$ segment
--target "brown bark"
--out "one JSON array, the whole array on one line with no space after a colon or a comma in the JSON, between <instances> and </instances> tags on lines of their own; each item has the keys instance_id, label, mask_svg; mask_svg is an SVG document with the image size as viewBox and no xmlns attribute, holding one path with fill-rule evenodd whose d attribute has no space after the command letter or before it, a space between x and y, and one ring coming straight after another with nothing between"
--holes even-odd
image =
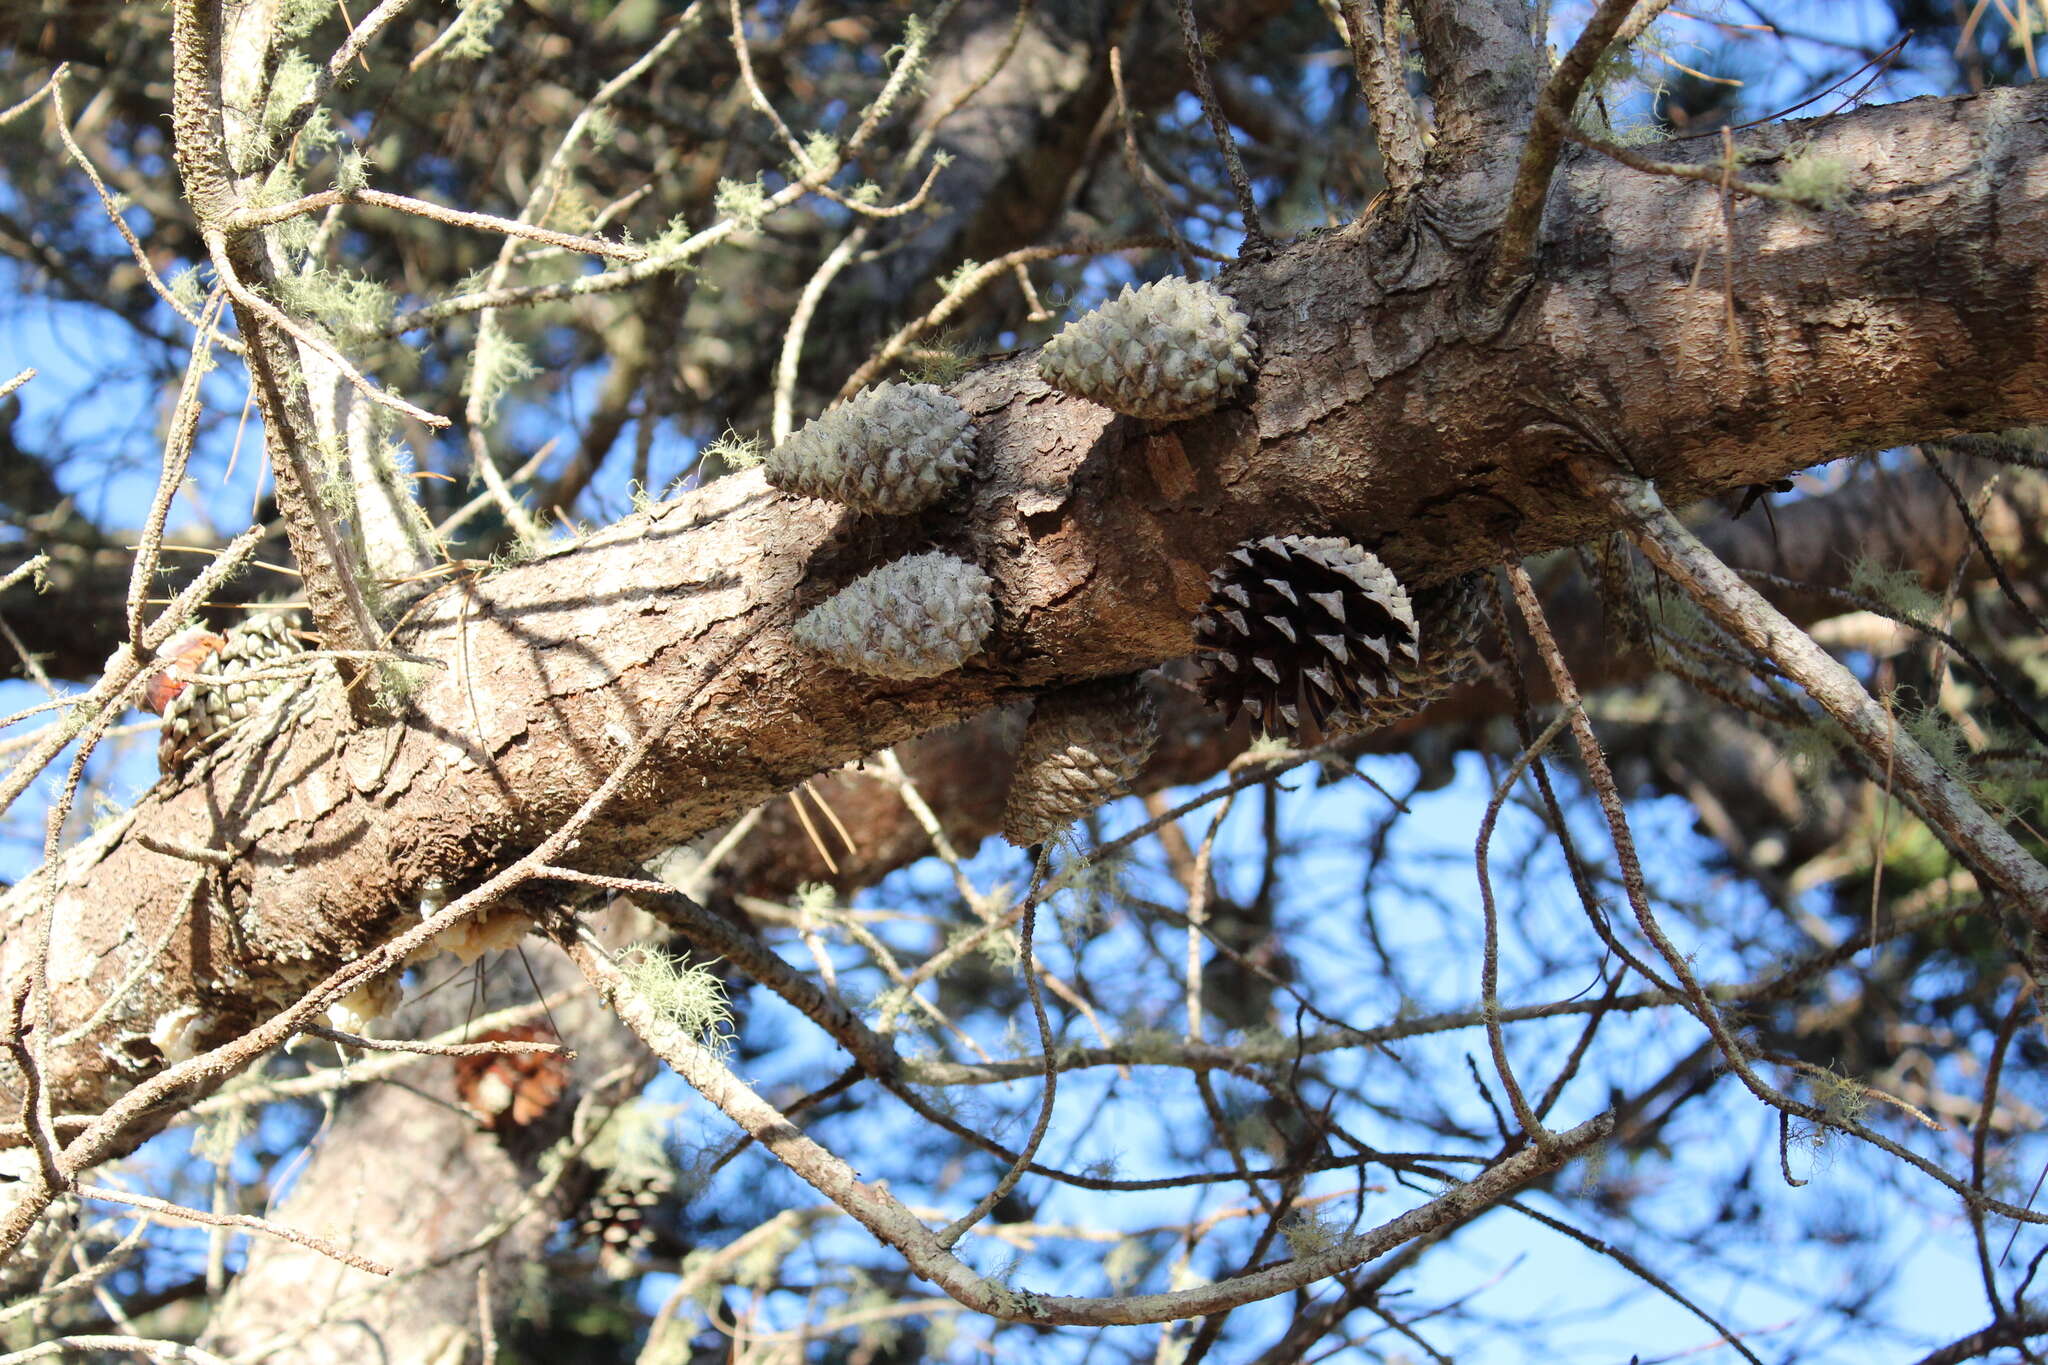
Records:
<instances>
[{"instance_id":1,"label":"brown bark","mask_svg":"<svg viewBox=\"0 0 2048 1365\"><path fill-rule=\"evenodd\" d=\"M1300 241L1222 280L1259 328L1263 373L1244 404L1160 434L1044 389L1026 356L992 365L958 387L979 422L983 477L964 501L914 524L876 524L768 491L756 475L738 475L497 576L449 586L427 602L403 646L441 659L401 723L350 733L335 697L305 697L276 737L245 736L183 787L160 789L61 867L51 984L60 1031L88 1018L179 914L194 866L142 845L202 844L234 856L150 974L79 1042L51 1054L58 1110L92 1112L157 1063L145 1040L153 1019L188 1001L207 1011L206 1041L222 1040L388 933L430 877L467 886L529 847L594 789L633 735L679 707L681 720L583 842L579 858L639 857L698 833L808 776L1046 684L1142 667L1185 654L1207 570L1236 540L1255 533L1338 530L1372 546L1412 583L1496 560L1504 536L1526 553L1606 531L1607 517L1564 478L1564 462L1593 442L1631 458L1674 502L1908 439L2048 420L2048 364L2037 352L2048 229L2036 167L2048 156L2048 92L2021 89L1871 109L1825 124L1759 130L1750 175L1796 137L1860 169L1856 200L1826 217L1755 203L1736 211L1736 334L1725 330L1721 295L1689 284L1697 253L1723 249L1717 192L1581 159L1559 180L1539 280L1504 326L1467 302L1484 258L1448 245L1427 205ZM960 672L922 684L884 684L824 667L789 643L788 620L873 563L934 545L975 558L996 578L1001 612L988 652ZM37 880L5 902L4 980L18 983L42 889ZM1195 472L1192 491L1151 471L1177 455Z\"/></svg>"},{"instance_id":2,"label":"brown bark","mask_svg":"<svg viewBox=\"0 0 2048 1365\"><path fill-rule=\"evenodd\" d=\"M1763 570L1815 590L1769 592L1779 609L1803 624L1842 614L1843 604L1818 589L1848 587L1852 563L1862 555L1888 566L1910 566L1929 592L1946 592L1955 564L1969 559L1969 582L1990 576L1948 494L1933 473L1883 472L1842 490L1736 520L1723 517L1699 528L1700 537L1736 568ZM828 803L851 835L851 850L811 811L831 866L785 796L770 803L753 834L735 848L721 867L721 884L738 893L769 899L785 899L804 883L828 883L843 890L866 886L932 850L925 830L891 784L856 767L813 778L809 790ZM1005 709L900 745L899 756L956 847L967 849L997 832L1020 728L1016 713ZM1602 606L1578 574L1567 571L1543 586L1546 610L1577 679L1590 691L1640 682L1652 665L1646 651L1618 649ZM1250 735L1178 688L1160 687L1162 743L1136 787L1141 793L1202 780L1242 752ZM2048 478L2006 479L1978 519L1989 543L2012 572L2030 579L2048 567L2048 546L2034 529L2048 520ZM1461 689L1413 719L1363 737L1349 753L1405 752L1422 729L1468 724L1508 713L1512 701L1502 685L1482 683ZM1772 784L1756 816L1790 827L1802 823L1798 793ZM1551 699L1533 651L1526 654L1523 670L1537 702ZM1725 741L1691 757L1707 764L1724 752Z\"/></svg>"}]
</instances>

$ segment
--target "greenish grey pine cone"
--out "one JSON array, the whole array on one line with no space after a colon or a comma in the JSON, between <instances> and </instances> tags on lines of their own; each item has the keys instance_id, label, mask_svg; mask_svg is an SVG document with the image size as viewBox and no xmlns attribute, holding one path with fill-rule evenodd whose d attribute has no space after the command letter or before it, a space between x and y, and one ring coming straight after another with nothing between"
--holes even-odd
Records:
<instances>
[{"instance_id":1,"label":"greenish grey pine cone","mask_svg":"<svg viewBox=\"0 0 2048 1365\"><path fill-rule=\"evenodd\" d=\"M1420 657L1412 659L1396 655L1389 668L1399 687L1398 693L1383 693L1333 717L1332 728L1378 730L1421 713L1456 688L1479 678L1487 667L1478 647L1489 624L1486 609L1491 575L1478 571L1434 587L1418 590L1411 598L1419 630Z\"/></svg>"},{"instance_id":2,"label":"greenish grey pine cone","mask_svg":"<svg viewBox=\"0 0 2048 1365\"><path fill-rule=\"evenodd\" d=\"M993 580L976 565L939 551L902 558L869 572L796 620L792 632L798 644L851 671L894 680L915 680L939 676L957 669L980 649L994 622Z\"/></svg>"},{"instance_id":3,"label":"greenish grey pine cone","mask_svg":"<svg viewBox=\"0 0 2048 1365\"><path fill-rule=\"evenodd\" d=\"M208 749L210 741L239 724L280 691L297 687L306 675L279 676L281 666L303 651L293 634L293 618L285 613L267 613L228 629L221 644L196 664L191 681L165 706L159 744L160 770L169 772L183 767ZM259 672L273 676L245 677Z\"/></svg>"},{"instance_id":4,"label":"greenish grey pine cone","mask_svg":"<svg viewBox=\"0 0 2048 1365\"><path fill-rule=\"evenodd\" d=\"M859 392L853 399L811 421L779 444L766 458L763 471L770 485L800 495L834 501L864 512L902 514L923 509L945 496L972 467L975 437L970 416L960 402L934 385L888 383Z\"/></svg>"},{"instance_id":5,"label":"greenish grey pine cone","mask_svg":"<svg viewBox=\"0 0 2048 1365\"><path fill-rule=\"evenodd\" d=\"M1256 346L1249 318L1212 284L1172 276L1135 289L1127 285L1120 296L1069 324L1041 349L1038 362L1041 376L1050 385L1130 416L1171 422L1214 411L1252 376Z\"/></svg>"},{"instance_id":6,"label":"greenish grey pine cone","mask_svg":"<svg viewBox=\"0 0 2048 1365\"><path fill-rule=\"evenodd\" d=\"M1017 847L1030 847L1049 839L1127 790L1149 761L1159 737L1155 704L1135 677L1056 690L1039 697L1024 735L1001 822L1003 836Z\"/></svg>"}]
</instances>

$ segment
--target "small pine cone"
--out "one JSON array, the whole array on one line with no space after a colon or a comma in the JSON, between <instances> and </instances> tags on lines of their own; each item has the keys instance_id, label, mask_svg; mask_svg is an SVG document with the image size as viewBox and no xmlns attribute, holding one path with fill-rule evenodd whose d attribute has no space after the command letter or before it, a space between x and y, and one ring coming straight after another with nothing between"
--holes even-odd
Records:
<instances>
[{"instance_id":1,"label":"small pine cone","mask_svg":"<svg viewBox=\"0 0 2048 1365\"><path fill-rule=\"evenodd\" d=\"M1376 557L1341 537L1268 537L1239 545L1210 580L1211 596L1195 622L1202 667L1201 691L1209 702L1233 717L1240 708L1251 712L1255 728L1275 736L1298 737L1303 729L1302 708L1320 729L1340 710L1357 711L1370 700L1402 692L1396 666L1417 661L1416 619L1404 588Z\"/></svg>"},{"instance_id":2,"label":"small pine cone","mask_svg":"<svg viewBox=\"0 0 2048 1365\"><path fill-rule=\"evenodd\" d=\"M601 1263L607 1272L623 1277L633 1269L633 1260L653 1242L654 1230L647 1221L648 1211L673 1189L672 1179L650 1175L623 1177L614 1173L586 1205L576 1227L579 1236L597 1243Z\"/></svg>"},{"instance_id":3,"label":"small pine cone","mask_svg":"<svg viewBox=\"0 0 2048 1365\"><path fill-rule=\"evenodd\" d=\"M956 669L979 650L994 622L993 581L978 566L940 552L928 552L894 561L864 575L796 620L792 632L799 645L824 655L841 668L878 677L907 680L935 677Z\"/></svg>"},{"instance_id":4,"label":"small pine cone","mask_svg":"<svg viewBox=\"0 0 2048 1365\"><path fill-rule=\"evenodd\" d=\"M1333 721L1333 728L1377 730L1420 713L1457 687L1478 678L1486 667L1477 647L1488 625L1486 608L1490 582L1489 575L1479 571L1431 588L1417 590L1412 603L1420 634L1420 658L1394 657L1390 669L1400 689L1367 699L1362 706L1345 708Z\"/></svg>"},{"instance_id":5,"label":"small pine cone","mask_svg":"<svg viewBox=\"0 0 2048 1365\"><path fill-rule=\"evenodd\" d=\"M454 1058L454 1090L462 1105L493 1130L527 1126L537 1120L560 1100L569 1083L569 1064L560 1053L526 1052L496 1052L464 1055ZM520 1025L479 1035L476 1042L559 1042L552 1030L532 1025Z\"/></svg>"},{"instance_id":6,"label":"small pine cone","mask_svg":"<svg viewBox=\"0 0 2048 1365\"><path fill-rule=\"evenodd\" d=\"M231 628L224 637L201 631L185 631L166 643L158 657L169 661L145 685L144 705L164 716L159 747L160 770L169 772L180 768L205 749L209 741L240 723L278 691L295 686L300 678L283 676L280 667L300 652L289 616L271 613ZM272 676L249 678L238 676L260 673Z\"/></svg>"},{"instance_id":7,"label":"small pine cone","mask_svg":"<svg viewBox=\"0 0 2048 1365\"><path fill-rule=\"evenodd\" d=\"M1127 285L1120 296L1068 325L1040 350L1040 377L1058 389L1081 396L1126 415L1157 420L1180 420L1213 411L1251 377L1256 344L1248 318L1215 286L1173 276L1134 290Z\"/></svg>"},{"instance_id":8,"label":"small pine cone","mask_svg":"<svg viewBox=\"0 0 2048 1365\"><path fill-rule=\"evenodd\" d=\"M899 514L917 511L943 498L972 465L975 438L969 414L957 400L932 384L887 384L863 391L847 403L810 422L779 444L766 458L763 471L770 485L801 495L835 501L865 512Z\"/></svg>"},{"instance_id":9,"label":"small pine cone","mask_svg":"<svg viewBox=\"0 0 2048 1365\"><path fill-rule=\"evenodd\" d=\"M1042 843L1120 794L1141 772L1158 742L1156 707L1134 677L1063 689L1039 697L1023 739L1002 818L1003 837L1020 848Z\"/></svg>"}]
</instances>

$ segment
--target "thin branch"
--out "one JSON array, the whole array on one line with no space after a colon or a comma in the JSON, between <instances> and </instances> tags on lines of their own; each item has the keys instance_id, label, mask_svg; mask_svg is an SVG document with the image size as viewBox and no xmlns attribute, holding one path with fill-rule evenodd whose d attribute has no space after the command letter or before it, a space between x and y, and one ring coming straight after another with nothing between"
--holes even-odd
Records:
<instances>
[{"instance_id":1,"label":"thin branch","mask_svg":"<svg viewBox=\"0 0 2048 1365\"><path fill-rule=\"evenodd\" d=\"M1790 192L1776 184L1733 179L1722 162L1710 165L1657 160L1625 146L1594 137L1575 128L1568 128L1564 134L1565 139L1598 152L1626 166L1649 174L1686 179L1714 186L1731 194L1760 198L1802 207L1812 207L1813 199Z\"/></svg>"},{"instance_id":2,"label":"thin branch","mask_svg":"<svg viewBox=\"0 0 2048 1365\"><path fill-rule=\"evenodd\" d=\"M1140 188L1179 256L1184 274L1190 278L1196 277L1198 267L1176 217L1164 201L1159 187L1140 154L1134 122L1124 88L1121 48L1113 45L1109 52L1109 65L1119 122L1122 128L1126 165L1133 180Z\"/></svg>"},{"instance_id":3,"label":"thin branch","mask_svg":"<svg viewBox=\"0 0 2048 1365\"><path fill-rule=\"evenodd\" d=\"M217 230L206 233L207 247L220 280L235 302L332 365L364 398L434 429L449 427L451 419L420 407L375 384L329 342L270 302L241 280L228 251L225 235Z\"/></svg>"},{"instance_id":4,"label":"thin branch","mask_svg":"<svg viewBox=\"0 0 2048 1365\"><path fill-rule=\"evenodd\" d=\"M1396 195L1406 194L1420 182L1425 151L1414 104L1406 86L1398 40L1387 33L1378 10L1365 0L1342 0L1341 9L1359 88L1371 118L1386 180Z\"/></svg>"},{"instance_id":5,"label":"thin branch","mask_svg":"<svg viewBox=\"0 0 2048 1365\"><path fill-rule=\"evenodd\" d=\"M193 1345L172 1341L121 1335L71 1335L46 1340L19 1351L0 1356L0 1365L24 1365L28 1362L53 1357L63 1357L76 1352L116 1352L141 1355L156 1361L175 1362L179 1365L232 1365L226 1359Z\"/></svg>"},{"instance_id":6,"label":"thin branch","mask_svg":"<svg viewBox=\"0 0 2048 1365\"><path fill-rule=\"evenodd\" d=\"M1245 235L1244 250L1256 255L1267 254L1272 248L1272 242L1263 229L1250 180L1245 171L1229 122L1215 96L1208 66L1207 56L1190 0L1176 0L1176 10L1182 36L1183 50L1201 104L1237 195Z\"/></svg>"},{"instance_id":7,"label":"thin branch","mask_svg":"<svg viewBox=\"0 0 2048 1365\"><path fill-rule=\"evenodd\" d=\"M1544 207L1567 129L1585 84L1634 7L1636 0L1601 0L1595 12L1538 97L1532 121L1507 206L1491 272L1494 287L1506 287L1530 275L1539 239Z\"/></svg>"},{"instance_id":8,"label":"thin branch","mask_svg":"<svg viewBox=\"0 0 2048 1365\"><path fill-rule=\"evenodd\" d=\"M392 1273L391 1267L336 1246L320 1237L252 1215L215 1213L187 1207L157 1198L99 1186L79 1184L73 1190L79 1197L138 1209L159 1218L172 1218L203 1225L234 1228L283 1240L327 1256L351 1267L374 1275L385 1276Z\"/></svg>"},{"instance_id":9,"label":"thin branch","mask_svg":"<svg viewBox=\"0 0 2048 1365\"><path fill-rule=\"evenodd\" d=\"M1050 1024L1043 1003L1033 957L1036 911L1050 858L1049 846L1040 844L1034 852L1032 881L1026 897L1020 936L1020 962L1045 1061L1041 1106L1035 1124L1020 1152L995 1186L969 1211L938 1234L938 1246L950 1248L998 1205L1015 1187L1031 1164L1048 1130L1054 1108L1058 1076Z\"/></svg>"},{"instance_id":10,"label":"thin branch","mask_svg":"<svg viewBox=\"0 0 2048 1365\"><path fill-rule=\"evenodd\" d=\"M648 253L644 248L583 235L559 232L514 219L456 209L403 195L365 188L353 190L328 189L279 204L241 209L225 226L231 231L249 230L282 223L299 216L336 205L353 203L399 211L454 226L469 228L537 242L570 251L628 261L644 260Z\"/></svg>"},{"instance_id":11,"label":"thin branch","mask_svg":"<svg viewBox=\"0 0 2048 1365\"><path fill-rule=\"evenodd\" d=\"M969 1308L1004 1320L1044 1324L1110 1325L1162 1322L1207 1314L1291 1292L1357 1265L1490 1206L1603 1139L1612 1129L1611 1119L1604 1115L1559 1134L1552 1153L1531 1147L1502 1160L1470 1180L1364 1234L1341 1238L1328 1248L1251 1273L1167 1293L1098 1298L1041 1295L986 1279L938 1244L934 1233L883 1185L864 1182L844 1161L812 1140L736 1076L714 1052L657 1011L607 956L579 937L568 934L565 951L627 1026L682 1078L800 1177L905 1257L912 1270Z\"/></svg>"},{"instance_id":12,"label":"thin branch","mask_svg":"<svg viewBox=\"0 0 2048 1365\"><path fill-rule=\"evenodd\" d=\"M578 1055L565 1044L504 1039L470 1043L439 1043L401 1039L370 1038L321 1025L312 1025L304 1030L309 1036L367 1051L397 1052L446 1057L511 1055L550 1055L572 1060Z\"/></svg>"}]
</instances>

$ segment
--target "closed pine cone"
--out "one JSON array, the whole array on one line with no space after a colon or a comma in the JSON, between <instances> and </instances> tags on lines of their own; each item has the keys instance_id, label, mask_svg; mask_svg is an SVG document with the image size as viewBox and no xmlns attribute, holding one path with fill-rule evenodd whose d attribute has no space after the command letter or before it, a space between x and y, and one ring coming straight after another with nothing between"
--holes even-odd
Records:
<instances>
[{"instance_id":1,"label":"closed pine cone","mask_svg":"<svg viewBox=\"0 0 2048 1365\"><path fill-rule=\"evenodd\" d=\"M1159 739L1155 706L1135 677L1059 690L1040 696L1024 736L1002 818L1003 837L1020 848L1040 844L1125 791L1147 763Z\"/></svg>"},{"instance_id":2,"label":"closed pine cone","mask_svg":"<svg viewBox=\"0 0 2048 1365\"><path fill-rule=\"evenodd\" d=\"M841 668L878 677L907 680L935 677L954 670L979 651L994 621L993 580L976 565L941 552L930 552L900 559L869 572L796 620L792 632L798 644L823 655Z\"/></svg>"},{"instance_id":3,"label":"closed pine cone","mask_svg":"<svg viewBox=\"0 0 2048 1365\"><path fill-rule=\"evenodd\" d=\"M303 682L303 673L288 673L284 666L301 651L288 615L267 613L229 629L224 636L194 629L173 637L158 653L166 662L146 683L144 705L163 717L159 746L160 770L168 772L180 769L211 747L208 743L246 719L274 694Z\"/></svg>"},{"instance_id":4,"label":"closed pine cone","mask_svg":"<svg viewBox=\"0 0 2048 1365\"><path fill-rule=\"evenodd\" d=\"M959 401L932 384L887 384L865 390L843 405L811 421L780 443L763 462L768 483L801 495L835 501L862 511L896 514L914 512L942 499L969 469L975 452L971 418Z\"/></svg>"},{"instance_id":5,"label":"closed pine cone","mask_svg":"<svg viewBox=\"0 0 2048 1365\"><path fill-rule=\"evenodd\" d=\"M1134 289L1127 285L1119 296L1071 323L1042 348L1038 362L1041 375L1049 384L1130 416L1160 420L1180 420L1213 411L1252 376L1256 342L1248 319L1216 286L1173 276Z\"/></svg>"}]
</instances>

